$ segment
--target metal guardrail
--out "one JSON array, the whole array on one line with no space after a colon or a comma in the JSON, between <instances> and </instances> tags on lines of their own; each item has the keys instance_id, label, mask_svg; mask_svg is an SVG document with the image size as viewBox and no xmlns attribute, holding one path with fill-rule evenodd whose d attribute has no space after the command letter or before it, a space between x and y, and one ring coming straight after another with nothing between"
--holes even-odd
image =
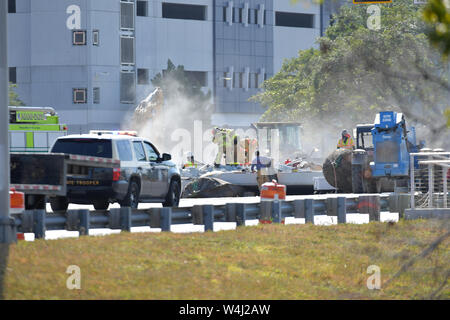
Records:
<instances>
[{"instance_id":1,"label":"metal guardrail","mask_svg":"<svg viewBox=\"0 0 450 320\"><path fill-rule=\"evenodd\" d=\"M314 216L321 215L336 216L338 223L346 223L346 213L369 214L369 221L380 221L380 212L384 211L397 212L401 213L403 209L401 198L405 197L408 204L409 195L391 194L393 195L363 195L352 197L333 197L322 199L306 199L286 201L264 201L257 203L228 203L224 205L195 205L191 207L169 208L134 209L126 207L100 211L90 211L86 209L70 210L64 213L47 213L43 210L27 210L22 213L14 215L16 232L23 233L34 233L36 239L45 238L45 230L56 230L79 231L80 236L89 234L89 230L103 228L130 231L132 227L144 227L159 228L163 231L169 231L172 225L184 224L205 225L205 231L212 231L214 222L236 222L237 226L245 226L245 221L257 219L263 222L283 223L286 217L304 218L306 223L314 223Z\"/></svg>"}]
</instances>

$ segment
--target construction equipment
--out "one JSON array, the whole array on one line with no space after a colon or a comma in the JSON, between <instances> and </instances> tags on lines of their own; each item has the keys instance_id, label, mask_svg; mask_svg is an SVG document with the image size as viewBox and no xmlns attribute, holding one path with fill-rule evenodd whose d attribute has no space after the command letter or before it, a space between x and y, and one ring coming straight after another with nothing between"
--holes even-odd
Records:
<instances>
[{"instance_id":1,"label":"construction equipment","mask_svg":"<svg viewBox=\"0 0 450 320\"><path fill-rule=\"evenodd\" d=\"M57 138L68 134L67 125L59 123L59 117L53 108L49 107L42 107L9 106L9 128L10 152L43 153L47 153Z\"/></svg>"},{"instance_id":2,"label":"construction equipment","mask_svg":"<svg viewBox=\"0 0 450 320\"><path fill-rule=\"evenodd\" d=\"M314 191L314 178L323 177L321 166L314 163L311 159L311 155L319 150L313 147L313 151L309 154L304 151L301 138L302 130L301 124L297 122L259 122L251 125L256 131L257 140L254 144L253 138L247 137L243 139L237 138L237 143L234 143L232 149L238 149L242 155L247 155L249 159L254 157L256 149L260 150L261 155L268 156L274 160L273 164L273 168L279 183L287 186L287 192L290 194L312 194ZM247 192L259 193L257 178L257 173L250 171L250 159L247 160L238 161L239 165L232 166L228 165L217 167L212 170L212 166L205 166L203 169L197 170L198 176L192 176L193 170L182 170L182 178L186 186L192 180L206 177L211 178L216 178L236 186L244 187ZM245 147L245 139L249 139L247 153L244 152ZM218 194L215 196L219 197L222 195ZM238 156L239 160L243 156Z\"/></svg>"},{"instance_id":3,"label":"construction equipment","mask_svg":"<svg viewBox=\"0 0 450 320\"><path fill-rule=\"evenodd\" d=\"M356 150L337 150L327 157L323 165L324 175L330 185L343 192L364 193L375 193L404 190L408 188L410 164L409 155L418 151L423 146L423 142L417 146L414 126L407 129L404 114L391 111L383 111L376 115L374 124L368 124L358 125L355 130L356 142Z\"/></svg>"}]
</instances>

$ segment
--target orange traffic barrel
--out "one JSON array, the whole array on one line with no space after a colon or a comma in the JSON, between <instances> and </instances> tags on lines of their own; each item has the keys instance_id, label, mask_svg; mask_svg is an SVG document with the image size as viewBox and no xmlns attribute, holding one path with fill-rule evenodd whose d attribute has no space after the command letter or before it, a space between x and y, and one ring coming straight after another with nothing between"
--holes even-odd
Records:
<instances>
[{"instance_id":1,"label":"orange traffic barrel","mask_svg":"<svg viewBox=\"0 0 450 320\"><path fill-rule=\"evenodd\" d=\"M22 192L17 192L14 188L10 188L10 214L15 214L22 213L24 210L24 193ZM17 233L17 240L25 240L24 233Z\"/></svg>"},{"instance_id":2,"label":"orange traffic barrel","mask_svg":"<svg viewBox=\"0 0 450 320\"><path fill-rule=\"evenodd\" d=\"M284 185L278 184L276 180L272 180L272 182L268 182L264 183L261 187L261 191L260 196L261 200L271 201L278 200L285 200L286 198L286 186Z\"/></svg>"}]
</instances>

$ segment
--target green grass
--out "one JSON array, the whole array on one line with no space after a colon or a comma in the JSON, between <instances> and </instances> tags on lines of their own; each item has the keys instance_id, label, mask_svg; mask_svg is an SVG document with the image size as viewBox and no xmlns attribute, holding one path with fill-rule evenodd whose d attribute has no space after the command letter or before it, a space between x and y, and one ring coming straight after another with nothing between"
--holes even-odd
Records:
<instances>
[{"instance_id":1,"label":"green grass","mask_svg":"<svg viewBox=\"0 0 450 320\"><path fill-rule=\"evenodd\" d=\"M358 225L351 224L330 226L298 225L261 225L254 227L244 227L229 231L186 234L162 233L124 233L106 236L27 242L23 241L11 246L5 282L4 298L9 299L355 299L425 299L442 284L450 264L449 239L445 240L432 254L414 264L410 269L381 290L368 290L366 285L369 275L366 268L370 265L379 265L382 283L396 273L404 263L427 247L432 240L445 232L438 221L403 221L397 224L377 223ZM65 283L69 275L65 273L68 265L78 265L81 269L81 290L68 290ZM450 299L449 283L440 293L438 298Z\"/></svg>"}]
</instances>

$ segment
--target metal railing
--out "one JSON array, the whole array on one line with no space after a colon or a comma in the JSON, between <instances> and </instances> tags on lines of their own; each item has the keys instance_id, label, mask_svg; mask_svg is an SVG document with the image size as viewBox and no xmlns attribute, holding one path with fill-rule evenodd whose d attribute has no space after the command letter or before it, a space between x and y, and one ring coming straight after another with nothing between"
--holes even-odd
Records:
<instances>
[{"instance_id":1,"label":"metal railing","mask_svg":"<svg viewBox=\"0 0 450 320\"><path fill-rule=\"evenodd\" d=\"M450 182L450 152L421 152L411 154L410 159L410 165L411 169L410 176L410 185L411 189L410 194L410 205L412 209L421 208L450 208L449 186ZM415 164L418 164L418 169L415 168Z\"/></svg>"},{"instance_id":2,"label":"metal railing","mask_svg":"<svg viewBox=\"0 0 450 320\"><path fill-rule=\"evenodd\" d=\"M314 223L314 216L322 215L335 216L338 223L347 223L347 213L369 214L369 221L380 221L380 213L384 211L397 212L401 211L398 206L400 195L393 194L391 195L367 195L340 197L330 197L322 199L305 199L286 201L263 201L256 203L229 203L222 205L195 205L191 207L167 208L133 209L126 207L100 211L90 211L86 209L72 210L62 213L48 213L44 210L26 210L22 213L14 215L16 232L23 233L34 233L36 239L45 238L45 230L56 230L79 231L79 235L89 235L89 230L103 228L130 231L132 227L142 227L159 228L163 231L170 231L172 225L187 224L204 225L205 231L213 230L214 222L235 222L237 226L244 226L247 220L257 219L262 223L283 223L287 217L301 218L305 219L305 223Z\"/></svg>"}]
</instances>

